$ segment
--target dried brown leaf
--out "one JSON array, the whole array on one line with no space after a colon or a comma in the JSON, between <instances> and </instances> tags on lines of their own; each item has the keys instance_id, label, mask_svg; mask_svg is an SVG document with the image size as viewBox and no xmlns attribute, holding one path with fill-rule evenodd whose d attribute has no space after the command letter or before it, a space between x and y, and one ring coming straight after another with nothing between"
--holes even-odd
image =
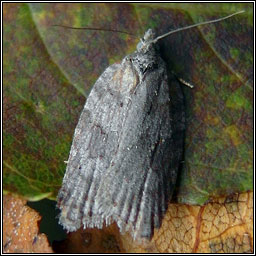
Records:
<instances>
[{"instance_id":1,"label":"dried brown leaf","mask_svg":"<svg viewBox=\"0 0 256 256\"><path fill-rule=\"evenodd\" d=\"M133 241L129 234L120 235L115 224L101 230L95 229L80 230L70 234L67 240L63 242L59 247L59 251L63 252L84 253L115 253L119 252L134 253L151 253L155 252L160 253L249 253L253 251L253 193L249 192L226 197L218 198L203 206L194 206L182 204L170 204L160 229L155 231L155 235L150 242L141 245Z\"/></svg>"},{"instance_id":2,"label":"dried brown leaf","mask_svg":"<svg viewBox=\"0 0 256 256\"><path fill-rule=\"evenodd\" d=\"M48 242L46 235L39 232L38 222L40 221L41 217L37 212L26 205L26 200L9 195L5 195L3 199L3 253L51 253L53 252Z\"/></svg>"}]
</instances>

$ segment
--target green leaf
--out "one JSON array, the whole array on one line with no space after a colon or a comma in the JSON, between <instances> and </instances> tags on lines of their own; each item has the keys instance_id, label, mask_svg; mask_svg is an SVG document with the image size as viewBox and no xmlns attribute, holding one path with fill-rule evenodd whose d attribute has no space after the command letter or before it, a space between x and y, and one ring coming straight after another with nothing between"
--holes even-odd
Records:
<instances>
[{"instance_id":1,"label":"green leaf","mask_svg":"<svg viewBox=\"0 0 256 256\"><path fill-rule=\"evenodd\" d=\"M67 29L55 25L112 29L126 31L140 38L149 27L154 28L159 35L171 30L205 20L218 18L243 9L244 13L221 22L176 33L160 41L161 53L167 64L169 71L174 70L179 76L195 85L195 89L183 88L186 101L187 126L185 148L185 162L178 181L176 196L180 202L201 204L213 197L252 190L253 186L253 45L253 3L197 3L134 4L114 3L37 3L32 4L16 3L4 3L4 36L3 45L4 85L3 89L4 99L3 125L4 173L4 190L19 194L32 200L44 197L55 198L62 181L74 130L85 101L90 89L100 75L110 64L121 61L123 57L135 50L139 39L130 35L111 32Z\"/></svg>"}]
</instances>

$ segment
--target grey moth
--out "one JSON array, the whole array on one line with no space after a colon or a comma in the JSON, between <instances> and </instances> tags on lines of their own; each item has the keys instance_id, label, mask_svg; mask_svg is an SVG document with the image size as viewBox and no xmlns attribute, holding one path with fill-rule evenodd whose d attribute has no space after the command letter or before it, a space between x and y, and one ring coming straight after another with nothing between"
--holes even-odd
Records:
<instances>
[{"instance_id":1,"label":"grey moth","mask_svg":"<svg viewBox=\"0 0 256 256\"><path fill-rule=\"evenodd\" d=\"M175 83L169 85L166 66L155 47L155 43L162 37L155 38L153 31L149 29L139 43L135 52L125 57L120 64L114 64L107 68L95 83L86 102L75 131L63 183L57 198L58 206L61 210L59 221L67 231L74 231L82 227L94 227L101 228L106 225L116 222L121 232L130 231L134 239L141 238L152 238L154 228L159 228L175 186L180 161L182 156L185 125L185 119L181 89ZM183 29L218 21L223 19L193 25ZM224 18L236 15L232 14Z\"/></svg>"}]
</instances>

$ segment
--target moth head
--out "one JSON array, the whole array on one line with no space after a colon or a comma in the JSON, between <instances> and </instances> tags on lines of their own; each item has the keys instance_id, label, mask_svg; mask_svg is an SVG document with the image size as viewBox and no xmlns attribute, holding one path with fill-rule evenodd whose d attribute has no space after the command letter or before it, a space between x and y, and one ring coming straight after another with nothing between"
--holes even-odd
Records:
<instances>
[{"instance_id":1,"label":"moth head","mask_svg":"<svg viewBox=\"0 0 256 256\"><path fill-rule=\"evenodd\" d=\"M152 29L148 29L144 35L144 37L140 39L140 41L137 45L137 51L140 52L145 52L150 51L148 50L152 47L154 42L153 41L155 37L155 33Z\"/></svg>"}]
</instances>

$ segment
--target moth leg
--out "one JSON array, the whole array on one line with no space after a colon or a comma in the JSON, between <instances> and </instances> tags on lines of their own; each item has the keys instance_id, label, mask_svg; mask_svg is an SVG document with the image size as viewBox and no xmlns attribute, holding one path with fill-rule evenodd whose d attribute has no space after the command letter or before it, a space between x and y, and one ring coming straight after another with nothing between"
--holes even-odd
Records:
<instances>
[{"instance_id":1,"label":"moth leg","mask_svg":"<svg viewBox=\"0 0 256 256\"><path fill-rule=\"evenodd\" d=\"M184 85L185 85L191 88L194 88L194 85L177 76L177 75L173 70L172 73L176 78L178 81Z\"/></svg>"}]
</instances>

